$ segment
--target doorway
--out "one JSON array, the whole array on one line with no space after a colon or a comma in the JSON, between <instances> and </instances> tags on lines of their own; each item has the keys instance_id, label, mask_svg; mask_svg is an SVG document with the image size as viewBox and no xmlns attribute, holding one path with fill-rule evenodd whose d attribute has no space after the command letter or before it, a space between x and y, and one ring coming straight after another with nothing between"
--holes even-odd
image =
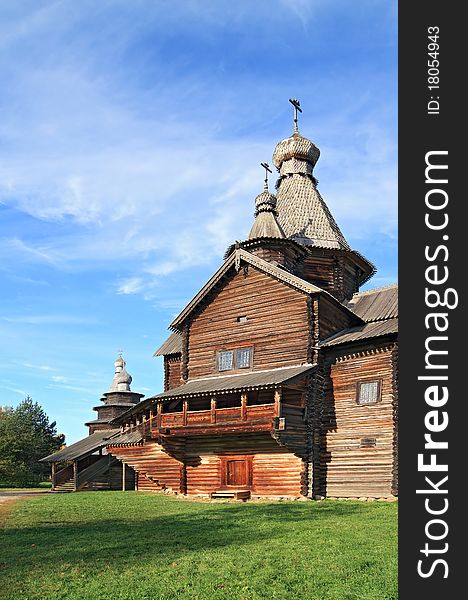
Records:
<instances>
[{"instance_id":1,"label":"doorway","mask_svg":"<svg viewBox=\"0 0 468 600\"><path fill-rule=\"evenodd\" d=\"M243 489L250 489L252 481L252 457L240 456L231 456L227 457L221 457L221 487Z\"/></svg>"}]
</instances>

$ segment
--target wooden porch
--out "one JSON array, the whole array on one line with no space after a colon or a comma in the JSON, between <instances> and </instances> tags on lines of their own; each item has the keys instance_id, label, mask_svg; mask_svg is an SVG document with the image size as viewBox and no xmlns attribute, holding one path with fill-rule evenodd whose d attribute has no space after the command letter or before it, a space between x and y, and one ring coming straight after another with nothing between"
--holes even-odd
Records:
<instances>
[{"instance_id":1,"label":"wooden porch","mask_svg":"<svg viewBox=\"0 0 468 600\"><path fill-rule=\"evenodd\" d=\"M180 437L237 433L278 432L283 431L290 425L296 427L300 424L304 425L304 410L301 406L289 404L282 401L282 390L279 388L271 391L271 401L259 404L248 405L248 393L242 393L236 397L230 397L230 406L218 407L218 398L214 397L209 398L210 409L200 409L200 397L193 400L198 406L192 408L192 403L191 399L184 399L177 410L160 402L156 404L147 412L122 429L123 434L138 429L145 439L157 439L161 437L175 436Z\"/></svg>"}]
</instances>

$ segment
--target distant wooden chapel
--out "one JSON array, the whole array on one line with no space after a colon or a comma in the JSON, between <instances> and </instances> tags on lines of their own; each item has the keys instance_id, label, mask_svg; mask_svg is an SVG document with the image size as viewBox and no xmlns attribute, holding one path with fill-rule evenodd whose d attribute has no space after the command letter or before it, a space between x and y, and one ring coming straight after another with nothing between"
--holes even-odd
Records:
<instances>
[{"instance_id":1,"label":"distant wooden chapel","mask_svg":"<svg viewBox=\"0 0 468 600\"><path fill-rule=\"evenodd\" d=\"M247 239L229 246L221 266L169 326L173 332L156 353L164 358L164 391L140 401L140 395L132 392L124 376L105 396L104 405L98 408L98 419L89 423L91 436L43 460L54 463L66 460L75 467L54 481L57 488L67 483L74 489L92 488L98 461L107 460L118 476L106 470L110 488L118 479L121 486L169 493L246 499L251 497L290 498L354 497L385 498L397 495L397 330L397 285L359 292L360 287L372 277L376 269L362 254L351 249L318 191L313 171L321 151L297 130L297 100L293 135L277 144L272 160L279 173L275 195L266 186L256 199L255 220Z\"/></svg>"}]
</instances>

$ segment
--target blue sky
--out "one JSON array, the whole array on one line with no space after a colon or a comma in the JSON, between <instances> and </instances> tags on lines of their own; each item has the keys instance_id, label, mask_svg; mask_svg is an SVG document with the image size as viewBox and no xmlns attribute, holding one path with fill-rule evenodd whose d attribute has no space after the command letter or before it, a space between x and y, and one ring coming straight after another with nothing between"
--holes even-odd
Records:
<instances>
[{"instance_id":1,"label":"blue sky","mask_svg":"<svg viewBox=\"0 0 468 600\"><path fill-rule=\"evenodd\" d=\"M162 364L152 354L167 335L167 325L219 265L227 245L246 236L252 223L255 196L262 188L261 160L270 162L275 144L292 133L291 97L299 97L304 111L300 118L300 130L322 150L315 172L321 192L350 244L379 266L369 288L396 281L397 263L397 2L329 0L214 1L208 0L63 1L11 0L0 5L0 263L1 405L16 405L28 393L41 404L70 443L87 434L82 422L96 417L92 409L111 382L116 351L122 347L135 390L147 394L162 390Z\"/></svg>"}]
</instances>

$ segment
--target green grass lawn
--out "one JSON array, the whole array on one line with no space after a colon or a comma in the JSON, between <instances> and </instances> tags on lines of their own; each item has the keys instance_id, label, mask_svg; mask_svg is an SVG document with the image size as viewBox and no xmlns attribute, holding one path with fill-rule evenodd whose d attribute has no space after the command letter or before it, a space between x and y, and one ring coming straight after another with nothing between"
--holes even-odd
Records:
<instances>
[{"instance_id":1,"label":"green grass lawn","mask_svg":"<svg viewBox=\"0 0 468 600\"><path fill-rule=\"evenodd\" d=\"M0 597L6 599L42 598L87 600L195 598L205 600L232 598L242 600L266 599L311 600L381 600L397 598L397 507L395 503L339 501L307 502L230 503L223 504L189 501L160 495L135 492L83 492L74 494L47 495L17 502L5 520L0 547Z\"/></svg>"}]
</instances>

